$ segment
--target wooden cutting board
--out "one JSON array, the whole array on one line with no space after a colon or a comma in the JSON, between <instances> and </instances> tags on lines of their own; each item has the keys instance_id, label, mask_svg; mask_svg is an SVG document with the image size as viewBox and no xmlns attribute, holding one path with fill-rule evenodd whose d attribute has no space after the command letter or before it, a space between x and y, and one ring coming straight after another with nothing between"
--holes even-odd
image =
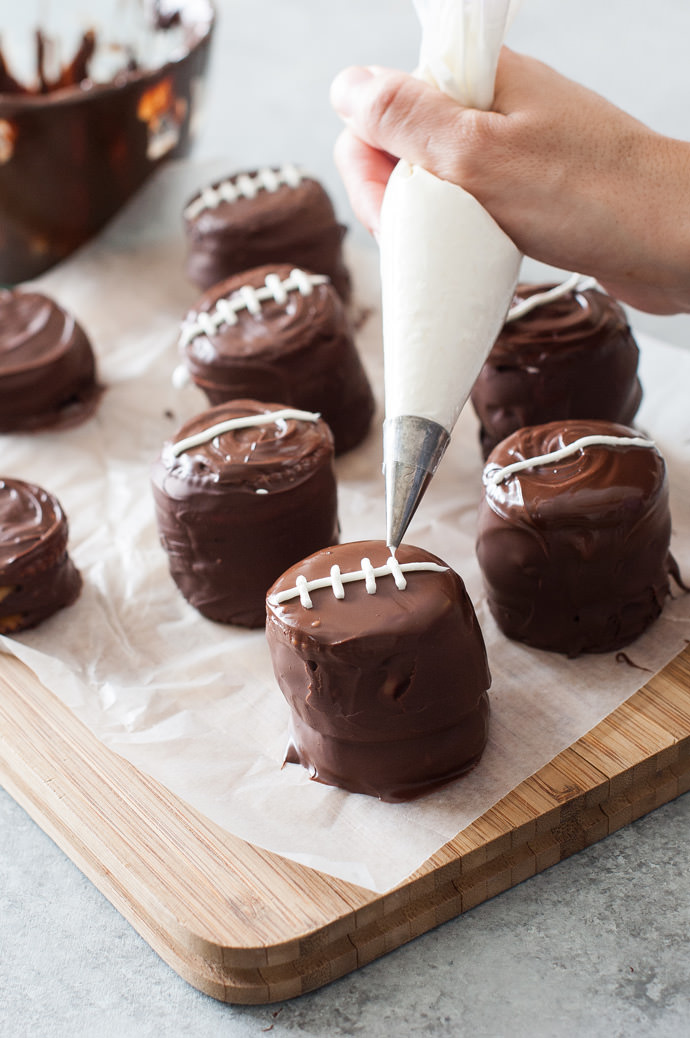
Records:
<instances>
[{"instance_id":1,"label":"wooden cutting board","mask_svg":"<svg viewBox=\"0 0 690 1038\"><path fill-rule=\"evenodd\" d=\"M104 747L25 666L9 656L0 657L0 781L172 968L198 989L225 1002L263 1003L290 998L328 983L589 845L690 788L690 647L598 726L513 791L439 851L399 887L381 896L283 859L228 834L116 754Z\"/></svg>"}]
</instances>

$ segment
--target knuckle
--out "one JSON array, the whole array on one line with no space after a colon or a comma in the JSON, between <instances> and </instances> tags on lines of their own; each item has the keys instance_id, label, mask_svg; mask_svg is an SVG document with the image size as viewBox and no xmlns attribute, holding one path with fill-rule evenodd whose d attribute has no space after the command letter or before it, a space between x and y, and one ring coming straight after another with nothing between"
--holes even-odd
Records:
<instances>
[{"instance_id":1,"label":"knuckle","mask_svg":"<svg viewBox=\"0 0 690 1038\"><path fill-rule=\"evenodd\" d=\"M487 113L471 109L464 109L459 111L455 119L449 124L447 137L436 142L436 149L439 165L446 163L448 177L463 185L469 190L479 185L494 160L497 142L497 127L495 121ZM450 142L455 143L452 148Z\"/></svg>"},{"instance_id":2,"label":"knuckle","mask_svg":"<svg viewBox=\"0 0 690 1038\"><path fill-rule=\"evenodd\" d=\"M386 135L394 133L409 120L413 112L414 104L411 94L409 78L401 73L391 72L379 78L369 104L367 115L371 124L379 128L382 133Z\"/></svg>"}]
</instances>

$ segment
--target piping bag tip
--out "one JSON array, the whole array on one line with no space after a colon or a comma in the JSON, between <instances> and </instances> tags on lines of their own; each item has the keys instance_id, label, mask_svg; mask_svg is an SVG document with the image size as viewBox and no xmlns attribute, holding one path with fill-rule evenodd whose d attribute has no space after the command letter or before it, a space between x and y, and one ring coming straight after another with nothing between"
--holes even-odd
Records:
<instances>
[{"instance_id":1,"label":"piping bag tip","mask_svg":"<svg viewBox=\"0 0 690 1038\"><path fill-rule=\"evenodd\" d=\"M386 500L387 546L394 550L398 548L413 516L450 441L450 435L446 428L432 420L413 415L403 415L388 419L384 423L384 447L383 451Z\"/></svg>"}]
</instances>

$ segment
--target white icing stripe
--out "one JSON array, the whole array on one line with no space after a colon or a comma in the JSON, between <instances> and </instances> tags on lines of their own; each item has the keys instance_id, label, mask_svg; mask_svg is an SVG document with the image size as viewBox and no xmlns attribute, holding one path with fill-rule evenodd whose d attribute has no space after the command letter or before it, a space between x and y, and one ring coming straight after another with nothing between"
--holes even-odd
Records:
<instances>
[{"instance_id":1,"label":"white icing stripe","mask_svg":"<svg viewBox=\"0 0 690 1038\"><path fill-rule=\"evenodd\" d=\"M340 567L335 563L331 568L330 575L331 573L331 580L334 596L338 599L344 598L344 588L341 576Z\"/></svg>"},{"instance_id":2,"label":"white icing stripe","mask_svg":"<svg viewBox=\"0 0 690 1038\"><path fill-rule=\"evenodd\" d=\"M194 219L203 211L216 208L223 202L233 203L241 198L253 199L261 189L271 193L276 192L281 185L297 188L306 174L293 164L286 164L278 169L264 168L253 174L241 174L234 179L226 179L215 187L205 187L186 207L184 214L188 219Z\"/></svg>"},{"instance_id":3,"label":"white icing stripe","mask_svg":"<svg viewBox=\"0 0 690 1038\"><path fill-rule=\"evenodd\" d=\"M301 573L296 579L296 586L279 592L269 597L269 604L277 605L298 597L304 608L312 609L310 591L331 587L335 598L340 599L345 597L343 584L364 580L368 595L377 593L376 578L392 575L399 590L404 590L408 584L403 573L424 571L431 572L446 572L448 568L434 563L421 562L399 563L392 555L383 566L373 567L369 559L361 559L361 570L342 573L337 565L332 566L329 576L308 581Z\"/></svg>"},{"instance_id":4,"label":"white icing stripe","mask_svg":"<svg viewBox=\"0 0 690 1038\"><path fill-rule=\"evenodd\" d=\"M534 294L516 304L509 311L506 318L506 322L514 321L530 311L568 294L573 291L583 291L599 286L595 278L574 273L566 280L553 288L543 292Z\"/></svg>"},{"instance_id":5,"label":"white icing stripe","mask_svg":"<svg viewBox=\"0 0 690 1038\"><path fill-rule=\"evenodd\" d=\"M204 443L223 433L246 428L262 426L289 420L295 420L315 422L320 418L320 414L296 409L283 409L272 412L245 416L226 420L213 425L191 436L182 439L169 446L174 455L178 456L187 450Z\"/></svg>"},{"instance_id":6,"label":"white icing stripe","mask_svg":"<svg viewBox=\"0 0 690 1038\"><path fill-rule=\"evenodd\" d=\"M363 558L361 561L361 567L364 575L365 585L367 593L371 595L375 594L377 589L376 580L376 574L373 566L371 562L368 558Z\"/></svg>"},{"instance_id":7,"label":"white icing stripe","mask_svg":"<svg viewBox=\"0 0 690 1038\"><path fill-rule=\"evenodd\" d=\"M486 481L498 485L514 473L527 469L555 463L589 446L636 446L648 448L656 448L655 442L641 437L621 437L606 435L592 435L579 438L568 445L552 452L516 462L487 474Z\"/></svg>"},{"instance_id":8,"label":"white icing stripe","mask_svg":"<svg viewBox=\"0 0 690 1038\"><path fill-rule=\"evenodd\" d=\"M180 337L180 345L183 349L196 337L203 334L211 336L224 324L233 325L237 323L237 313L245 309L257 316L261 311L261 303L272 299L280 305L285 305L290 291L297 291L303 296L311 295L315 287L328 283L330 279L324 275L311 275L295 267L286 279L282 280L275 274L266 275L264 286L256 288L246 285L241 287L229 298L218 299L213 310L196 314L194 320L183 326Z\"/></svg>"}]
</instances>

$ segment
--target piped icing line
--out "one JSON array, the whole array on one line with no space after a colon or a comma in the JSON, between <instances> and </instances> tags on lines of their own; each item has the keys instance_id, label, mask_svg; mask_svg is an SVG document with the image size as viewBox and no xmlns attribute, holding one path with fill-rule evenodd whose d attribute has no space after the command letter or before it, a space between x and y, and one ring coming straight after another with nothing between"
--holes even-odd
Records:
<instances>
[{"instance_id":1,"label":"piped icing line","mask_svg":"<svg viewBox=\"0 0 690 1038\"><path fill-rule=\"evenodd\" d=\"M273 300L281 306L287 302L289 292L297 291L304 297L310 296L315 288L331 281L326 275L312 275L296 267L290 273L288 277L282 280L277 274L270 274L266 276L264 285L257 288L249 285L242 286L228 298L222 298L217 301L213 310L196 314L194 320L183 326L180 337L180 344L183 349L196 337L203 334L214 335L223 324L232 325L237 324L237 314L245 309L255 316L261 313L261 304L266 301Z\"/></svg>"},{"instance_id":2,"label":"piped icing line","mask_svg":"<svg viewBox=\"0 0 690 1038\"><path fill-rule=\"evenodd\" d=\"M636 446L656 449L656 444L652 441L642 437L620 437L602 434L593 434L582 437L563 447L551 452L497 468L494 472L485 472L485 481L498 485L503 482L512 474L528 469L556 463L571 455L590 446Z\"/></svg>"},{"instance_id":3,"label":"piped icing line","mask_svg":"<svg viewBox=\"0 0 690 1038\"><path fill-rule=\"evenodd\" d=\"M574 291L583 291L599 286L595 278L582 275L578 273L573 273L564 281L551 289L530 296L511 307L506 317L506 323L516 320L540 306L544 305L563 297Z\"/></svg>"},{"instance_id":4,"label":"piped icing line","mask_svg":"<svg viewBox=\"0 0 690 1038\"><path fill-rule=\"evenodd\" d=\"M295 409L286 408L271 412L228 419L213 425L193 435L182 439L169 445L173 455L177 456L192 448L211 441L213 438L226 432L247 428L256 427L292 420L315 422L322 416L318 413Z\"/></svg>"},{"instance_id":5,"label":"piped icing line","mask_svg":"<svg viewBox=\"0 0 690 1038\"><path fill-rule=\"evenodd\" d=\"M217 208L222 202L235 203L239 198L252 199L262 190L273 193L284 185L296 189L306 176L305 172L293 164L287 163L278 168L262 168L254 174L243 173L232 179L224 180L214 187L208 185L189 203L184 212L185 218L194 219L203 211Z\"/></svg>"},{"instance_id":6,"label":"piped icing line","mask_svg":"<svg viewBox=\"0 0 690 1038\"><path fill-rule=\"evenodd\" d=\"M361 560L361 570L342 572L337 565L332 566L329 576L307 580L302 573L296 577L295 587L283 590L269 596L268 602L274 606L298 597L302 606L307 609L314 608L309 592L330 587L336 599L345 598L344 584L365 580L367 594L377 594L377 578L392 575L399 590L404 590L407 585L404 573L425 571L442 573L447 571L447 567L429 562L418 562L400 563L392 555L383 566L374 567L368 557Z\"/></svg>"}]
</instances>

